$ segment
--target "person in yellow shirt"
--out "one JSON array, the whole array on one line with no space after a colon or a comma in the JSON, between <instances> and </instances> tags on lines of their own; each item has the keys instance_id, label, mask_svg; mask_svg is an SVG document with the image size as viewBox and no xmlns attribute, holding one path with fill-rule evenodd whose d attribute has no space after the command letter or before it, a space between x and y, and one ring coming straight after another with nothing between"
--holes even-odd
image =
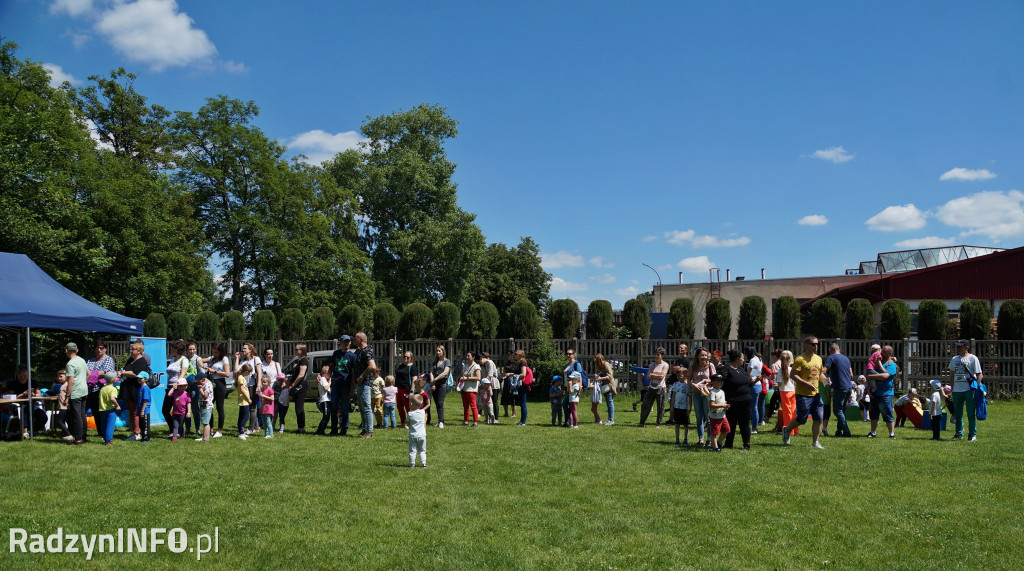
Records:
<instances>
[{"instance_id":1,"label":"person in yellow shirt","mask_svg":"<svg viewBox=\"0 0 1024 571\"><path fill-rule=\"evenodd\" d=\"M824 408L819 391L819 382L824 380L822 359L817 353L819 343L816 337L811 336L804 339L804 352L794 360L790 377L795 384L797 416L783 430L783 441L787 446L790 441L790 432L795 428L805 423L809 414L812 419L812 431L813 441L812 446L819 449L823 448L819 441L823 417Z\"/></svg>"},{"instance_id":2,"label":"person in yellow shirt","mask_svg":"<svg viewBox=\"0 0 1024 571\"><path fill-rule=\"evenodd\" d=\"M116 418L120 408L117 398L119 387L113 383L109 383L102 388L99 393L98 413L95 417L101 427L105 445L111 445L116 424Z\"/></svg>"},{"instance_id":3,"label":"person in yellow shirt","mask_svg":"<svg viewBox=\"0 0 1024 571\"><path fill-rule=\"evenodd\" d=\"M253 367L249 363L245 363L238 369L237 376L235 385L238 392L238 404L239 408L237 430L238 428L238 438L242 440L247 440L247 433L246 429L249 419L252 398L247 385L249 376L253 371Z\"/></svg>"}]
</instances>

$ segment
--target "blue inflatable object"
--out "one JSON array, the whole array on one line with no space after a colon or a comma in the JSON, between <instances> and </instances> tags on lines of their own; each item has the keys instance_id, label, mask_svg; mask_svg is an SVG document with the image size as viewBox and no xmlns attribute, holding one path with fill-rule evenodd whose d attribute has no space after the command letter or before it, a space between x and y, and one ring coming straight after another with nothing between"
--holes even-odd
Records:
<instances>
[{"instance_id":1,"label":"blue inflatable object","mask_svg":"<svg viewBox=\"0 0 1024 571\"><path fill-rule=\"evenodd\" d=\"M123 408L116 414L115 423L115 428L122 428L128 425L129 410Z\"/></svg>"}]
</instances>

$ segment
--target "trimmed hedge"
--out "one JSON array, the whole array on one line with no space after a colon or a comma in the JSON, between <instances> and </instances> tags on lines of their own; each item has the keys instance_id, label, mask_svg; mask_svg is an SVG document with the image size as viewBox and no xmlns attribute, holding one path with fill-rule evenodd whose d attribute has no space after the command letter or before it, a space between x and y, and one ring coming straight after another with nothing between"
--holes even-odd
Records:
<instances>
[{"instance_id":1,"label":"trimmed hedge","mask_svg":"<svg viewBox=\"0 0 1024 571\"><path fill-rule=\"evenodd\" d=\"M193 323L192 332L192 337L196 339L213 341L221 339L220 332L220 319L213 311L205 310L198 315Z\"/></svg>"},{"instance_id":2,"label":"trimmed hedge","mask_svg":"<svg viewBox=\"0 0 1024 571\"><path fill-rule=\"evenodd\" d=\"M455 304L448 302L438 302L433 309L433 315L432 334L435 339L447 339L457 337L459 330L461 317L459 308Z\"/></svg>"},{"instance_id":3,"label":"trimmed hedge","mask_svg":"<svg viewBox=\"0 0 1024 571\"><path fill-rule=\"evenodd\" d=\"M867 299L859 298L855 298L849 302L846 311L846 339L871 339L874 335L874 310L873 306Z\"/></svg>"},{"instance_id":4,"label":"trimmed hedge","mask_svg":"<svg viewBox=\"0 0 1024 571\"><path fill-rule=\"evenodd\" d=\"M151 337L161 337L166 338L167 334L167 324L164 316L160 313L150 313L144 321L143 328L144 335Z\"/></svg>"},{"instance_id":5,"label":"trimmed hedge","mask_svg":"<svg viewBox=\"0 0 1024 571\"><path fill-rule=\"evenodd\" d=\"M373 308L373 337L380 340L396 338L401 317L400 313L396 307L390 303L377 303Z\"/></svg>"},{"instance_id":6,"label":"trimmed hedge","mask_svg":"<svg viewBox=\"0 0 1024 571\"><path fill-rule=\"evenodd\" d=\"M918 338L922 340L946 340L948 336L949 322L948 313L948 309L945 303L940 300L923 300L919 303L918 310Z\"/></svg>"},{"instance_id":7,"label":"trimmed hedge","mask_svg":"<svg viewBox=\"0 0 1024 571\"><path fill-rule=\"evenodd\" d=\"M336 317L336 321L338 336L345 335L353 336L358 332L365 332L366 326L366 315L362 308L354 304L349 304L342 308L338 313Z\"/></svg>"},{"instance_id":8,"label":"trimmed hedge","mask_svg":"<svg viewBox=\"0 0 1024 571\"><path fill-rule=\"evenodd\" d=\"M811 321L815 335L822 339L834 339L840 337L842 330L842 322L843 314L841 304L837 299L831 298L822 298L815 301L811 306Z\"/></svg>"},{"instance_id":9,"label":"trimmed hedge","mask_svg":"<svg viewBox=\"0 0 1024 571\"><path fill-rule=\"evenodd\" d=\"M964 299L960 307L960 338L983 340L988 339L991 329L991 322L992 314L991 307L988 302L982 300Z\"/></svg>"},{"instance_id":10,"label":"trimmed hedge","mask_svg":"<svg viewBox=\"0 0 1024 571\"><path fill-rule=\"evenodd\" d=\"M705 322L704 335L707 339L720 340L726 340L730 337L732 321L730 303L727 299L721 298L712 298L706 303L705 310Z\"/></svg>"},{"instance_id":11,"label":"trimmed hedge","mask_svg":"<svg viewBox=\"0 0 1024 571\"><path fill-rule=\"evenodd\" d=\"M572 299L565 298L553 301L549 310L549 321L551 325L554 338L562 338L569 339L578 337L580 328L580 312L578 304Z\"/></svg>"},{"instance_id":12,"label":"trimmed hedge","mask_svg":"<svg viewBox=\"0 0 1024 571\"><path fill-rule=\"evenodd\" d=\"M693 301L688 298L678 298L672 302L669 313L667 328L667 337L675 339L693 339L695 336L695 311Z\"/></svg>"},{"instance_id":13,"label":"trimmed hedge","mask_svg":"<svg viewBox=\"0 0 1024 571\"><path fill-rule=\"evenodd\" d=\"M191 324L190 319L187 313L181 311L177 311L170 314L167 321L167 339L189 339L191 336Z\"/></svg>"},{"instance_id":14,"label":"trimmed hedge","mask_svg":"<svg viewBox=\"0 0 1024 571\"><path fill-rule=\"evenodd\" d=\"M772 336L777 339L796 339L800 337L801 333L801 317L799 304L793 296L784 296L777 298L772 318Z\"/></svg>"},{"instance_id":15,"label":"trimmed hedge","mask_svg":"<svg viewBox=\"0 0 1024 571\"><path fill-rule=\"evenodd\" d=\"M997 320L998 338L1001 340L1024 340L1024 300L1018 299L1004 301L1000 307Z\"/></svg>"},{"instance_id":16,"label":"trimmed hedge","mask_svg":"<svg viewBox=\"0 0 1024 571\"><path fill-rule=\"evenodd\" d=\"M299 341L304 339L306 326L304 313L300 309L294 308L289 308L284 310L280 323L281 335L282 339L288 341Z\"/></svg>"},{"instance_id":17,"label":"trimmed hedge","mask_svg":"<svg viewBox=\"0 0 1024 571\"><path fill-rule=\"evenodd\" d=\"M272 310L265 309L255 311L252 316L249 339L254 340L275 340L277 331L277 319Z\"/></svg>"},{"instance_id":18,"label":"trimmed hedge","mask_svg":"<svg viewBox=\"0 0 1024 571\"><path fill-rule=\"evenodd\" d=\"M505 325L510 337L521 339L534 339L537 335L539 324L539 317L538 312L534 304L528 300L523 299L516 302L509 308Z\"/></svg>"},{"instance_id":19,"label":"trimmed hedge","mask_svg":"<svg viewBox=\"0 0 1024 571\"><path fill-rule=\"evenodd\" d=\"M622 316L623 324L634 337L646 339L650 337L650 330L652 322L648 307L645 301L634 298L626 301L624 305Z\"/></svg>"},{"instance_id":20,"label":"trimmed hedge","mask_svg":"<svg viewBox=\"0 0 1024 571\"><path fill-rule=\"evenodd\" d=\"M883 304L881 312L881 338L888 340L904 339L909 337L911 328L911 315L909 307L907 303L901 299L890 299Z\"/></svg>"},{"instance_id":21,"label":"trimmed hedge","mask_svg":"<svg viewBox=\"0 0 1024 571\"><path fill-rule=\"evenodd\" d=\"M613 318L613 310L610 301L606 300L593 300L588 306L586 322L586 330L587 338L594 339L610 339L612 334Z\"/></svg>"},{"instance_id":22,"label":"trimmed hedge","mask_svg":"<svg viewBox=\"0 0 1024 571\"><path fill-rule=\"evenodd\" d=\"M431 327L433 320L433 312L424 303L408 303L403 309L399 324L399 334L401 339L406 340L415 340L425 338Z\"/></svg>"},{"instance_id":23,"label":"trimmed hedge","mask_svg":"<svg viewBox=\"0 0 1024 571\"><path fill-rule=\"evenodd\" d=\"M333 338L336 330L336 322L333 310L327 307L318 307L311 312L306 327L306 337L313 339L329 339Z\"/></svg>"},{"instance_id":24,"label":"trimmed hedge","mask_svg":"<svg viewBox=\"0 0 1024 571\"><path fill-rule=\"evenodd\" d=\"M230 310L223 315L221 322L222 333L226 339L244 339L246 336L246 326L243 314L237 310Z\"/></svg>"},{"instance_id":25,"label":"trimmed hedge","mask_svg":"<svg viewBox=\"0 0 1024 571\"><path fill-rule=\"evenodd\" d=\"M471 306L467 312L464 327L464 338L473 339L490 339L494 338L497 332L499 321L499 315L495 306L489 302L485 301L478 301Z\"/></svg>"},{"instance_id":26,"label":"trimmed hedge","mask_svg":"<svg viewBox=\"0 0 1024 571\"><path fill-rule=\"evenodd\" d=\"M741 301L738 319L738 329L737 334L739 339L757 339L759 340L764 338L767 318L767 309L765 301L761 296L746 296Z\"/></svg>"}]
</instances>

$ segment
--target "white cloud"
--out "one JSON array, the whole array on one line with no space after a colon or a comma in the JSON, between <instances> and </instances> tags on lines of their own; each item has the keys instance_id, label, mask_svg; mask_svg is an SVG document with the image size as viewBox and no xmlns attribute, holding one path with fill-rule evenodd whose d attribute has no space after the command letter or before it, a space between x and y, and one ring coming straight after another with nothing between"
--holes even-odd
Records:
<instances>
[{"instance_id":1,"label":"white cloud","mask_svg":"<svg viewBox=\"0 0 1024 571\"><path fill-rule=\"evenodd\" d=\"M640 283L640 281L635 279L631 279L630 282L631 283L635 285L639 285Z\"/></svg>"},{"instance_id":2,"label":"white cloud","mask_svg":"<svg viewBox=\"0 0 1024 571\"><path fill-rule=\"evenodd\" d=\"M657 270L662 271L668 270L673 268L673 264L665 264L658 266Z\"/></svg>"},{"instance_id":3,"label":"white cloud","mask_svg":"<svg viewBox=\"0 0 1024 571\"><path fill-rule=\"evenodd\" d=\"M837 164L847 162L853 159L855 155L848 152L841 146L820 150L816 150L811 156L818 159L830 161Z\"/></svg>"},{"instance_id":4,"label":"white cloud","mask_svg":"<svg viewBox=\"0 0 1024 571\"><path fill-rule=\"evenodd\" d=\"M83 47L91 38L89 34L78 31L68 30L64 31L66 32L60 36L70 38L74 47L79 49Z\"/></svg>"},{"instance_id":5,"label":"white cloud","mask_svg":"<svg viewBox=\"0 0 1024 571\"><path fill-rule=\"evenodd\" d=\"M588 289L588 284L584 283L570 282L558 277L554 277L550 283L550 291L555 292L567 292L584 291Z\"/></svg>"},{"instance_id":6,"label":"white cloud","mask_svg":"<svg viewBox=\"0 0 1024 571\"><path fill-rule=\"evenodd\" d=\"M613 291L617 295L632 298L639 294L642 290L636 287L630 287L617 289Z\"/></svg>"},{"instance_id":7,"label":"white cloud","mask_svg":"<svg viewBox=\"0 0 1024 571\"><path fill-rule=\"evenodd\" d=\"M66 72L63 69L60 65L49 63L43 63L42 67L48 71L50 75L50 86L55 88L60 86L65 81L73 85L77 85L81 84L81 80Z\"/></svg>"},{"instance_id":8,"label":"white cloud","mask_svg":"<svg viewBox=\"0 0 1024 571\"><path fill-rule=\"evenodd\" d=\"M649 235L650 236L646 236L641 240L644 242L649 242L657 240L658 238L657 236Z\"/></svg>"},{"instance_id":9,"label":"white cloud","mask_svg":"<svg viewBox=\"0 0 1024 571\"><path fill-rule=\"evenodd\" d=\"M953 180L965 181L988 180L998 176L986 169L978 169L974 170L957 167L946 172L940 176L940 181Z\"/></svg>"},{"instance_id":10,"label":"white cloud","mask_svg":"<svg viewBox=\"0 0 1024 571\"><path fill-rule=\"evenodd\" d=\"M820 226L825 225L829 222L826 216L818 214L814 214L805 216L799 219L798 224L802 225L815 226Z\"/></svg>"},{"instance_id":11,"label":"white cloud","mask_svg":"<svg viewBox=\"0 0 1024 571\"><path fill-rule=\"evenodd\" d=\"M241 74L247 73L249 71L247 67L244 63L240 62L235 62L231 60L225 60L222 64L225 70L230 73Z\"/></svg>"},{"instance_id":12,"label":"white cloud","mask_svg":"<svg viewBox=\"0 0 1024 571\"><path fill-rule=\"evenodd\" d=\"M541 254L542 266L545 269L555 269L565 267L582 267L585 265L583 256L575 255L567 251L560 251L552 254Z\"/></svg>"},{"instance_id":13,"label":"white cloud","mask_svg":"<svg viewBox=\"0 0 1024 571\"><path fill-rule=\"evenodd\" d=\"M87 119L84 121L89 132L90 138L92 138L98 148L104 149L112 152L114 149L112 145L104 141L100 138L96 124L91 119Z\"/></svg>"},{"instance_id":14,"label":"white cloud","mask_svg":"<svg viewBox=\"0 0 1024 571\"><path fill-rule=\"evenodd\" d=\"M900 206L889 206L865 222L869 230L886 232L916 230L925 227L927 213L920 210L912 204Z\"/></svg>"},{"instance_id":15,"label":"white cloud","mask_svg":"<svg viewBox=\"0 0 1024 571\"><path fill-rule=\"evenodd\" d=\"M1003 239L1024 236L1024 193L1017 190L1007 191L986 191L951 200L937 209L936 218L950 226L964 229L960 236L984 235L995 241Z\"/></svg>"},{"instance_id":16,"label":"white cloud","mask_svg":"<svg viewBox=\"0 0 1024 571\"><path fill-rule=\"evenodd\" d=\"M105 37L117 51L128 59L146 64L156 71L161 71L167 67L184 66L195 63L208 63L218 51L203 30L194 27L194 20L179 9L175 0L139 0L135 2L117 2L101 14L95 24L96 31Z\"/></svg>"},{"instance_id":17,"label":"white cloud","mask_svg":"<svg viewBox=\"0 0 1024 571\"><path fill-rule=\"evenodd\" d=\"M894 244L895 247L908 249L927 248L933 248L953 245L957 243L957 238L944 238L933 236L903 240Z\"/></svg>"},{"instance_id":18,"label":"white cloud","mask_svg":"<svg viewBox=\"0 0 1024 571\"><path fill-rule=\"evenodd\" d=\"M695 231L691 229L684 231L675 230L663 233L667 242L675 245L682 246L689 245L694 248L723 247L747 246L750 242L749 237L727 238L720 238L715 236L705 235L696 235Z\"/></svg>"},{"instance_id":19,"label":"white cloud","mask_svg":"<svg viewBox=\"0 0 1024 571\"><path fill-rule=\"evenodd\" d=\"M349 131L333 134L318 129L305 132L295 136L286 144L290 151L303 154L307 157L306 162L310 164L319 164L346 150L357 148L365 140L357 131Z\"/></svg>"},{"instance_id":20,"label":"white cloud","mask_svg":"<svg viewBox=\"0 0 1024 571\"><path fill-rule=\"evenodd\" d=\"M78 17L89 13L92 9L92 0L54 0L49 7L50 14L58 14L65 13L72 17Z\"/></svg>"},{"instance_id":21,"label":"white cloud","mask_svg":"<svg viewBox=\"0 0 1024 571\"><path fill-rule=\"evenodd\" d=\"M599 276L591 276L590 279L595 281L599 284L605 285L606 284L610 284L616 282L617 278L613 275L609 273L604 274Z\"/></svg>"},{"instance_id":22,"label":"white cloud","mask_svg":"<svg viewBox=\"0 0 1024 571\"><path fill-rule=\"evenodd\" d=\"M679 261L676 265L679 269L685 272L696 273L701 273L706 272L711 268L717 266L706 256L685 258Z\"/></svg>"},{"instance_id":23,"label":"white cloud","mask_svg":"<svg viewBox=\"0 0 1024 571\"><path fill-rule=\"evenodd\" d=\"M596 268L613 268L615 264L605 261L603 256L598 256L588 259L587 263Z\"/></svg>"}]
</instances>

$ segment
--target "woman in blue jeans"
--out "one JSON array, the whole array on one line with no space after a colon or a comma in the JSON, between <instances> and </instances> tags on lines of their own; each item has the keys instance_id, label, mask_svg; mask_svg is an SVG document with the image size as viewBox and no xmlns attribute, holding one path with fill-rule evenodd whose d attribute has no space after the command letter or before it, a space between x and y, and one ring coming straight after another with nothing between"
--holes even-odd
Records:
<instances>
[{"instance_id":1,"label":"woman in blue jeans","mask_svg":"<svg viewBox=\"0 0 1024 571\"><path fill-rule=\"evenodd\" d=\"M762 392L762 383L763 379L761 377L762 361L754 346L747 346L743 348L743 355L747 363L745 367L753 384L751 386L749 390L752 399L750 413L752 430L751 434L757 434L757 427L761 424L764 414L765 396Z\"/></svg>"},{"instance_id":2,"label":"woman in blue jeans","mask_svg":"<svg viewBox=\"0 0 1024 571\"><path fill-rule=\"evenodd\" d=\"M608 418L603 424L608 425L614 425L614 415L615 411L614 398L617 392L617 384L614 377L614 371L612 365L605 360L602 354L599 353L594 356L595 367L597 378L596 382L601 384L602 395L605 399L607 404Z\"/></svg>"},{"instance_id":3,"label":"woman in blue jeans","mask_svg":"<svg viewBox=\"0 0 1024 571\"><path fill-rule=\"evenodd\" d=\"M690 385L693 399L693 410L696 416L696 426L698 437L698 442L703 442L705 446L710 442L710 404L707 392L711 390L710 378L717 373L714 366L710 361L710 353L705 347L697 347L694 360L687 374L687 381Z\"/></svg>"},{"instance_id":4,"label":"woman in blue jeans","mask_svg":"<svg viewBox=\"0 0 1024 571\"><path fill-rule=\"evenodd\" d=\"M517 398L521 409L520 420L516 425L519 426L525 426L527 417L527 399L529 388L522 384L520 381L526 377L528 363L523 350L516 350L515 357L518 362L518 375L520 382L518 385L518 391ZM506 383L512 375L509 374L506 377Z\"/></svg>"}]
</instances>

